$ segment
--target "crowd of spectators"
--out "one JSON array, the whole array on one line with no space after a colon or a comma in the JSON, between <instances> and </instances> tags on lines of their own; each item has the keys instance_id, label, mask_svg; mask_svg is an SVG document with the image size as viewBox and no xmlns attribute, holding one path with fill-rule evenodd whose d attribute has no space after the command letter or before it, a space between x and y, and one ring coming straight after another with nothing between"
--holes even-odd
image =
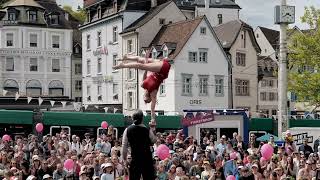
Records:
<instances>
[{"instance_id":1,"label":"crowd of spectators","mask_svg":"<svg viewBox=\"0 0 320 180\"><path fill-rule=\"evenodd\" d=\"M159 145L164 144L168 146L170 150L170 158L160 160L156 153L153 153L154 166L158 180L223 180L231 174L237 179L254 180L272 179L273 180L291 179L306 180L317 179L320 164L318 148L309 146L308 139L304 140L304 144L298 146L290 138L286 138L284 144L278 145L274 142L274 138L271 136L268 142L257 142L254 134L250 135L249 143L244 143L241 136L234 132L232 137L228 137L223 135L215 142L216 135L212 135L209 131L201 138L199 143L193 136L185 137L181 131L162 133L156 133L157 140L153 146L151 146L153 152L156 152ZM45 135L41 139L37 136L33 135L13 139L9 141L0 141L0 179L13 180L41 180L78 179L82 180L91 179L95 180L99 179L106 180L124 180L128 179L128 166L130 166L130 153L127 157L128 163L123 163L121 151L121 138L116 139L110 128L107 133L97 138L93 138L92 134L86 133L81 137L74 135L68 135L65 131L52 135ZM268 143L274 147L274 154L272 158L268 160L261 158L260 149L264 143ZM72 159L74 163L73 170L64 169L64 162L68 159Z\"/></svg>"}]
</instances>

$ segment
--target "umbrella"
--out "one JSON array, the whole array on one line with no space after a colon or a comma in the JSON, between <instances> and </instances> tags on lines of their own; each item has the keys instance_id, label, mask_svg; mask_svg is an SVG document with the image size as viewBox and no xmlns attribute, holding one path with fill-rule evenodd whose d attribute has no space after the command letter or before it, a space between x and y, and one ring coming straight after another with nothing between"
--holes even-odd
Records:
<instances>
[{"instance_id":1,"label":"umbrella","mask_svg":"<svg viewBox=\"0 0 320 180\"><path fill-rule=\"evenodd\" d=\"M265 141L269 141L271 136L275 137L274 138L274 141L277 141L282 140L280 138L274 135L267 133L269 134L266 134L258 138L257 139L257 140L262 142Z\"/></svg>"}]
</instances>

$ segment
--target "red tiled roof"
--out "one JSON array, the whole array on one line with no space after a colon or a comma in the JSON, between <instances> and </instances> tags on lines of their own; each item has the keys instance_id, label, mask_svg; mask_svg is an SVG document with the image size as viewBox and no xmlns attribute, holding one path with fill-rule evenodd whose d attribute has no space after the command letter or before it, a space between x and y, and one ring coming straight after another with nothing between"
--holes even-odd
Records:
<instances>
[{"instance_id":1,"label":"red tiled roof","mask_svg":"<svg viewBox=\"0 0 320 180\"><path fill-rule=\"evenodd\" d=\"M170 58L174 59L180 52L195 30L203 19L203 17L200 17L193 20L180 21L180 22L175 23L163 26L158 33L151 43L150 46L161 45L165 43L174 43L176 44L176 48L174 52L170 55Z\"/></svg>"}]
</instances>

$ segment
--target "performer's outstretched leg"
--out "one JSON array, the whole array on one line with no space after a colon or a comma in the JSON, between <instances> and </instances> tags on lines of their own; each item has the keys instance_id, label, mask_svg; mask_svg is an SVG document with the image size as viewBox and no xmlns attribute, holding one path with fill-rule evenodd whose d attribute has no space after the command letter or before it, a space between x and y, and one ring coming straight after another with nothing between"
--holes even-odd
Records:
<instances>
[{"instance_id":1,"label":"performer's outstretched leg","mask_svg":"<svg viewBox=\"0 0 320 180\"><path fill-rule=\"evenodd\" d=\"M162 68L163 62L160 61L156 61L151 63L145 64L138 63L136 62L130 63L124 64L126 63L120 63L120 64L113 67L113 69L118 69L129 68L133 68L143 70L154 72L160 72L161 68Z\"/></svg>"},{"instance_id":2,"label":"performer's outstretched leg","mask_svg":"<svg viewBox=\"0 0 320 180\"><path fill-rule=\"evenodd\" d=\"M150 93L151 103L151 120L155 120L156 118L155 108L157 101L157 95L158 89L155 90Z\"/></svg>"}]
</instances>

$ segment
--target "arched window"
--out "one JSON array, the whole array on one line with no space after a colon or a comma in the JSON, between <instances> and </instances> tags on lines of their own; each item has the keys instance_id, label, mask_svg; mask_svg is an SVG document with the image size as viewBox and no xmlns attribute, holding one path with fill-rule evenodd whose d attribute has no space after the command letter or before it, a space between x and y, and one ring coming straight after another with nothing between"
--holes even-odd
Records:
<instances>
[{"instance_id":1,"label":"arched window","mask_svg":"<svg viewBox=\"0 0 320 180\"><path fill-rule=\"evenodd\" d=\"M52 96L63 96L64 90L64 86L62 82L58 80L55 80L50 82L48 87L49 89L49 95Z\"/></svg>"},{"instance_id":2,"label":"arched window","mask_svg":"<svg viewBox=\"0 0 320 180\"><path fill-rule=\"evenodd\" d=\"M10 95L15 95L17 91L18 93L19 91L19 87L18 83L15 80L9 79L5 81L3 87L4 90L8 91L7 94L7 95L12 96Z\"/></svg>"},{"instance_id":3,"label":"arched window","mask_svg":"<svg viewBox=\"0 0 320 180\"><path fill-rule=\"evenodd\" d=\"M40 81L36 80L29 80L26 85L26 92L27 96L40 96L42 93L42 87Z\"/></svg>"}]
</instances>

